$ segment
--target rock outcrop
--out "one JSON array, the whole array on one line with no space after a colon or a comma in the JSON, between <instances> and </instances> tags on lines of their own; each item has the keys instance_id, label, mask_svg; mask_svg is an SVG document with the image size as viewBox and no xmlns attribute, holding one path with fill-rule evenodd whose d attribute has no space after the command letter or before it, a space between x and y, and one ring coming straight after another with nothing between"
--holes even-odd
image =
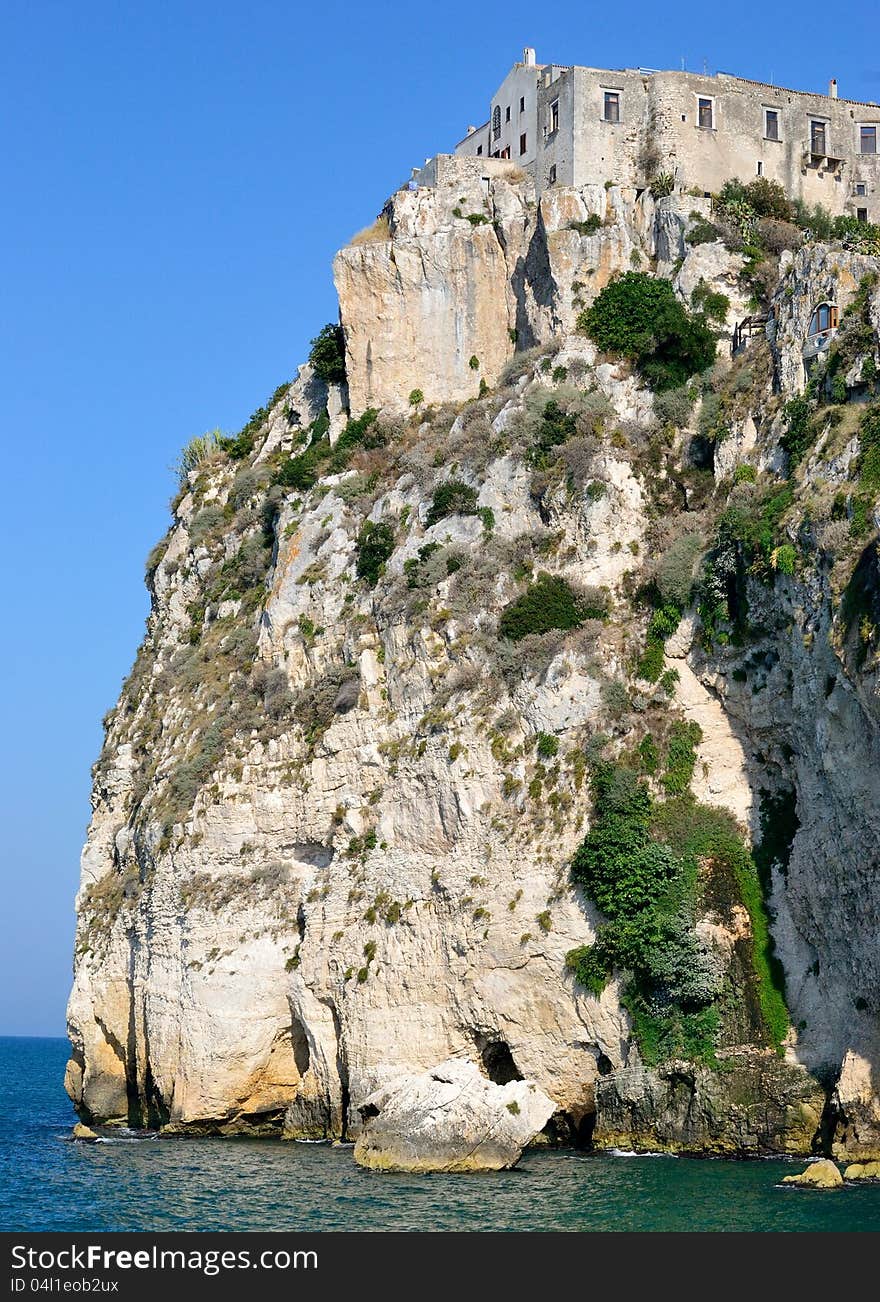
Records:
<instances>
[{"instance_id":1,"label":"rock outcrop","mask_svg":"<svg viewBox=\"0 0 880 1302\"><path fill-rule=\"evenodd\" d=\"M843 1173L844 1181L880 1181L880 1160L864 1163L854 1163L847 1166Z\"/></svg>"},{"instance_id":2,"label":"rock outcrop","mask_svg":"<svg viewBox=\"0 0 880 1302\"><path fill-rule=\"evenodd\" d=\"M809 1152L820 1127L825 1101L823 1088L799 1068L778 1060L772 1053L734 1054L724 1059L722 1073L689 1063L672 1061L655 1070L632 1066L604 1076L597 1085L597 1124L593 1139L602 1147L746 1156Z\"/></svg>"},{"instance_id":3,"label":"rock outcrop","mask_svg":"<svg viewBox=\"0 0 880 1302\"><path fill-rule=\"evenodd\" d=\"M521 1080L498 1085L487 1080L473 1063L451 1060L424 1073L397 1078L367 1097L359 1109L363 1125L353 1153L357 1163L371 1169L422 1172L467 1172L508 1169L517 1163L525 1147L538 1135L555 1111L555 1103L532 1082Z\"/></svg>"},{"instance_id":4,"label":"rock outcrop","mask_svg":"<svg viewBox=\"0 0 880 1302\"><path fill-rule=\"evenodd\" d=\"M829 1190L843 1188L844 1180L837 1166L831 1160L821 1159L812 1163L801 1173L786 1176L782 1177L782 1183L800 1187L821 1190Z\"/></svg>"},{"instance_id":5,"label":"rock outcrop","mask_svg":"<svg viewBox=\"0 0 880 1302\"><path fill-rule=\"evenodd\" d=\"M92 1128L78 1121L73 1127L71 1132L73 1140L81 1142L97 1142L99 1136Z\"/></svg>"},{"instance_id":6,"label":"rock outcrop","mask_svg":"<svg viewBox=\"0 0 880 1302\"><path fill-rule=\"evenodd\" d=\"M728 299L728 329L744 305L739 254L687 238L703 200L598 187L547 190L537 205L530 182L510 167L441 159L425 185L396 192L376 226L339 254L334 265L346 347L347 387L328 388L305 366L236 439L207 453L182 484L169 534L148 562L152 608L139 658L107 723L82 867L67 1087L83 1118L184 1131L358 1139L360 1156L404 1151L404 1130L380 1131L451 1057L477 1099L510 1098L498 1154L508 1153L551 1102L553 1138L628 1147L734 1153L823 1151L865 1161L880 1154L878 707L880 609L876 505L864 480L859 421L870 399L880 299L865 277L872 260L812 242L783 265L770 331L731 361L724 331L715 368L688 392L654 398L628 363L602 355L576 328L578 316L614 274L639 266L666 274L686 305L702 283ZM657 933L693 963L663 968L668 989L688 989L673 1020L663 999L639 987L630 964L594 965L605 919L569 875L572 859L591 823L590 777L600 759L634 773L657 806L684 802L743 847L735 870L708 851L688 862L690 901ZM852 381L793 469L786 461L787 401L801 392L809 304L831 297L864 313L846 367ZM680 605L690 607L653 668L644 667L649 621L663 562L689 536L698 541ZM547 574L564 586L574 611L554 626L503 636L502 619ZM747 855L755 846L766 900Z\"/></svg>"}]
</instances>

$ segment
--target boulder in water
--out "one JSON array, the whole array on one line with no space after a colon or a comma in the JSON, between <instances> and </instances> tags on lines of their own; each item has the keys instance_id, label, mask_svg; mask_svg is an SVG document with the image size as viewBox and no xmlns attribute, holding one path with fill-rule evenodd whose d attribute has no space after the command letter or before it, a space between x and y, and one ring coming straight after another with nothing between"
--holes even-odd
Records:
<instances>
[{"instance_id":1,"label":"boulder in water","mask_svg":"<svg viewBox=\"0 0 880 1302\"><path fill-rule=\"evenodd\" d=\"M825 1190L843 1187L843 1177L835 1163L827 1159L822 1159L810 1164L803 1172L783 1177L782 1183L805 1187Z\"/></svg>"},{"instance_id":2,"label":"boulder in water","mask_svg":"<svg viewBox=\"0 0 880 1302\"><path fill-rule=\"evenodd\" d=\"M96 1142L99 1137L95 1131L85 1124L79 1122L74 1125L72 1132L72 1136L74 1140L86 1142Z\"/></svg>"},{"instance_id":3,"label":"boulder in water","mask_svg":"<svg viewBox=\"0 0 880 1302\"><path fill-rule=\"evenodd\" d=\"M845 1181L875 1180L880 1181L880 1159L861 1163L854 1163L847 1166L842 1174Z\"/></svg>"},{"instance_id":4,"label":"boulder in water","mask_svg":"<svg viewBox=\"0 0 880 1302\"><path fill-rule=\"evenodd\" d=\"M532 1082L518 1080L499 1086L486 1079L472 1062L452 1059L426 1072L401 1075L371 1094L359 1108L364 1125L355 1147L355 1159L360 1165L374 1169L419 1172L459 1172L513 1168L528 1143L533 1140L555 1111L557 1105Z\"/></svg>"}]
</instances>

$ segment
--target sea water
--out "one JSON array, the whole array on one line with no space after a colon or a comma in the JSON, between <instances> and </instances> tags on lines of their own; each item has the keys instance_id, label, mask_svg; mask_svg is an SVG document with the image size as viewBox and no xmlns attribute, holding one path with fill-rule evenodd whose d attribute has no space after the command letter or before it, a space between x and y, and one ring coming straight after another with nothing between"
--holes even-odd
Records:
<instances>
[{"instance_id":1,"label":"sea water","mask_svg":"<svg viewBox=\"0 0 880 1302\"><path fill-rule=\"evenodd\" d=\"M61 1086L68 1049L66 1040L0 1038L0 1231L404 1231L408 1230L527 1231L749 1231L880 1230L880 1185L852 1186L831 1193L780 1187L779 1180L804 1164L777 1160L733 1161L532 1150L513 1171L489 1174L412 1176L363 1171L354 1164L351 1148L267 1140L162 1138L123 1133L95 1144L69 1142L70 1129L76 1118Z\"/></svg>"}]
</instances>

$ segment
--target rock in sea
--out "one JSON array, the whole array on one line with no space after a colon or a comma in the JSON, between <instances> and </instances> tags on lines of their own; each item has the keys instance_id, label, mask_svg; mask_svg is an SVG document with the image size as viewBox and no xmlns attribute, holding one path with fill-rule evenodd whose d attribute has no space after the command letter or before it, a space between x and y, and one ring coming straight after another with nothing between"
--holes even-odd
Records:
<instances>
[{"instance_id":1,"label":"rock in sea","mask_svg":"<svg viewBox=\"0 0 880 1302\"><path fill-rule=\"evenodd\" d=\"M854 1163L847 1166L842 1174L845 1181L874 1180L880 1181L880 1159L861 1163Z\"/></svg>"},{"instance_id":2,"label":"rock in sea","mask_svg":"<svg viewBox=\"0 0 880 1302\"><path fill-rule=\"evenodd\" d=\"M457 1172L506 1169L515 1166L527 1144L535 1138L557 1108L554 1102L533 1083L520 1080L498 1086L485 1078L472 1062L451 1059L426 1072L399 1076L370 1095L359 1108L364 1125L355 1147L354 1158L361 1166L384 1170L423 1172Z\"/></svg>"},{"instance_id":3,"label":"rock in sea","mask_svg":"<svg viewBox=\"0 0 880 1302\"><path fill-rule=\"evenodd\" d=\"M74 1125L72 1132L73 1139L88 1142L96 1142L99 1137L95 1131L85 1124L79 1122Z\"/></svg>"},{"instance_id":4,"label":"rock in sea","mask_svg":"<svg viewBox=\"0 0 880 1302\"><path fill-rule=\"evenodd\" d=\"M834 1189L843 1187L843 1177L834 1162L825 1159L811 1163L803 1172L783 1177L782 1183L786 1183L804 1187L819 1189Z\"/></svg>"}]
</instances>

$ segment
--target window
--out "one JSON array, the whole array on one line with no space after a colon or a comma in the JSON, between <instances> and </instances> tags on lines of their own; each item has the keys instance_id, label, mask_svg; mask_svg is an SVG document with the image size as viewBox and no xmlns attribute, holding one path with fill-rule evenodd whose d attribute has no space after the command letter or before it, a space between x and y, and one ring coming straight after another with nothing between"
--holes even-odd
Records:
<instances>
[{"instance_id":1,"label":"window","mask_svg":"<svg viewBox=\"0 0 880 1302\"><path fill-rule=\"evenodd\" d=\"M827 152L827 141L826 122L821 120L811 120L810 129L810 150L813 155L820 156L825 156Z\"/></svg>"},{"instance_id":2,"label":"window","mask_svg":"<svg viewBox=\"0 0 880 1302\"><path fill-rule=\"evenodd\" d=\"M549 133L553 134L559 129L559 100L554 100L549 107Z\"/></svg>"},{"instance_id":3,"label":"window","mask_svg":"<svg viewBox=\"0 0 880 1302\"><path fill-rule=\"evenodd\" d=\"M509 105L506 108L505 118L505 122L510 122L511 118L511 109Z\"/></svg>"},{"instance_id":4,"label":"window","mask_svg":"<svg viewBox=\"0 0 880 1302\"><path fill-rule=\"evenodd\" d=\"M810 323L808 333L812 337L826 334L832 330L837 329L839 317L837 304L824 303L817 306L813 313Z\"/></svg>"},{"instance_id":5,"label":"window","mask_svg":"<svg viewBox=\"0 0 880 1302\"><path fill-rule=\"evenodd\" d=\"M604 98L603 117L606 122L618 123L620 120L620 96L619 92L611 91L604 91Z\"/></svg>"},{"instance_id":6,"label":"window","mask_svg":"<svg viewBox=\"0 0 880 1302\"><path fill-rule=\"evenodd\" d=\"M525 97L520 97L519 106L519 112L522 114L525 110Z\"/></svg>"},{"instance_id":7,"label":"window","mask_svg":"<svg viewBox=\"0 0 880 1302\"><path fill-rule=\"evenodd\" d=\"M868 224L868 212L867 208L857 208L856 213L857 222L864 224Z\"/></svg>"},{"instance_id":8,"label":"window","mask_svg":"<svg viewBox=\"0 0 880 1302\"><path fill-rule=\"evenodd\" d=\"M714 102L712 98L708 97L698 97L698 126L703 129L714 129Z\"/></svg>"},{"instance_id":9,"label":"window","mask_svg":"<svg viewBox=\"0 0 880 1302\"><path fill-rule=\"evenodd\" d=\"M779 126L779 110L764 108L764 138L768 140L779 141L780 137Z\"/></svg>"},{"instance_id":10,"label":"window","mask_svg":"<svg viewBox=\"0 0 880 1302\"><path fill-rule=\"evenodd\" d=\"M519 149L520 155L526 154L527 150L527 137L526 132L520 135L519 145Z\"/></svg>"},{"instance_id":11,"label":"window","mask_svg":"<svg viewBox=\"0 0 880 1302\"><path fill-rule=\"evenodd\" d=\"M757 162L757 176L760 177L764 175L764 166L763 161L759 160Z\"/></svg>"},{"instance_id":12,"label":"window","mask_svg":"<svg viewBox=\"0 0 880 1302\"><path fill-rule=\"evenodd\" d=\"M476 152L479 157L483 154L483 146L479 145Z\"/></svg>"},{"instance_id":13,"label":"window","mask_svg":"<svg viewBox=\"0 0 880 1302\"><path fill-rule=\"evenodd\" d=\"M500 152L499 157L502 159L510 159L510 148L511 147L507 146Z\"/></svg>"},{"instance_id":14,"label":"window","mask_svg":"<svg viewBox=\"0 0 880 1302\"><path fill-rule=\"evenodd\" d=\"M501 134L501 110L499 105L496 105L493 110L492 119L492 129L493 139L498 139Z\"/></svg>"},{"instance_id":15,"label":"window","mask_svg":"<svg viewBox=\"0 0 880 1302\"><path fill-rule=\"evenodd\" d=\"M860 152L863 154L877 154L877 124L864 124L860 126Z\"/></svg>"},{"instance_id":16,"label":"window","mask_svg":"<svg viewBox=\"0 0 880 1302\"><path fill-rule=\"evenodd\" d=\"M856 182L854 186L854 194L858 197L865 197L867 194L867 185L863 182Z\"/></svg>"},{"instance_id":17,"label":"window","mask_svg":"<svg viewBox=\"0 0 880 1302\"><path fill-rule=\"evenodd\" d=\"M550 166L548 174L548 182L551 186L556 183L557 175L557 168L555 164Z\"/></svg>"}]
</instances>

